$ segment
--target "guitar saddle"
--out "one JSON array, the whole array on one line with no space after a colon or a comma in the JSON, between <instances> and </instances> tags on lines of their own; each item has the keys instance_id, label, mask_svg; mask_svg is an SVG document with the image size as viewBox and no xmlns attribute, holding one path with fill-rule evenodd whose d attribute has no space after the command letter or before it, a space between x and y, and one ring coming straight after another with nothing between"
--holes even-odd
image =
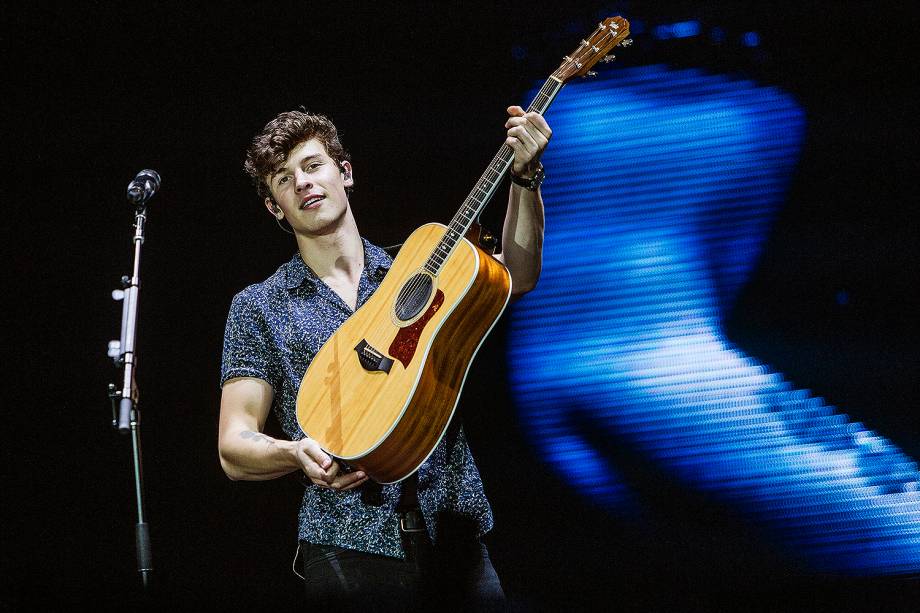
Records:
<instances>
[{"instance_id":1,"label":"guitar saddle","mask_svg":"<svg viewBox=\"0 0 920 613\"><path fill-rule=\"evenodd\" d=\"M393 363L393 360L387 357L366 342L363 338L354 349L358 355L359 362L364 369L371 372L380 371L388 374Z\"/></svg>"}]
</instances>

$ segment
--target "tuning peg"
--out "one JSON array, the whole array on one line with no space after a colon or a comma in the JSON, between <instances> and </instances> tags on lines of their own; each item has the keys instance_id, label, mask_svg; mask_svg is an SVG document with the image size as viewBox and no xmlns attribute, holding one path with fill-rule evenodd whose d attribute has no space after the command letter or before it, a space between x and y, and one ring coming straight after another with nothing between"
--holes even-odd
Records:
<instances>
[{"instance_id":1,"label":"tuning peg","mask_svg":"<svg viewBox=\"0 0 920 613\"><path fill-rule=\"evenodd\" d=\"M619 43L619 46L624 47L629 47L633 42L632 38L628 38L623 40Z\"/></svg>"},{"instance_id":2,"label":"tuning peg","mask_svg":"<svg viewBox=\"0 0 920 613\"><path fill-rule=\"evenodd\" d=\"M604 63L609 63L615 60L616 56L612 54L611 54L604 56L601 61Z\"/></svg>"},{"instance_id":3,"label":"tuning peg","mask_svg":"<svg viewBox=\"0 0 920 613\"><path fill-rule=\"evenodd\" d=\"M585 75L582 76L582 78L593 77L597 76L597 73L594 71L587 71Z\"/></svg>"}]
</instances>

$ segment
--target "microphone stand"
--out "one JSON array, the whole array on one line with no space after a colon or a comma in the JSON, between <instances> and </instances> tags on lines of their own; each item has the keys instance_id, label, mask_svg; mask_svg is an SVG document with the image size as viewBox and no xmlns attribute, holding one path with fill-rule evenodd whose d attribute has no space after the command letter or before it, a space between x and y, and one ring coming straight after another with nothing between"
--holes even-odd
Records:
<instances>
[{"instance_id":1,"label":"microphone stand","mask_svg":"<svg viewBox=\"0 0 920 613\"><path fill-rule=\"evenodd\" d=\"M135 532L137 563L145 591L147 589L153 568L149 529L145 514L140 432L140 414L138 404L138 391L135 379L137 356L135 348L138 301L140 285L139 271L141 248L143 243L146 218L146 198L136 203L133 243L134 247L134 260L132 277L122 276L122 288L112 292L113 299L123 301L121 332L120 340L114 340L109 343L108 355L113 358L116 366L123 368L123 380L121 390L109 383L109 396L112 406L112 426L122 433L131 435L137 517Z\"/></svg>"}]
</instances>

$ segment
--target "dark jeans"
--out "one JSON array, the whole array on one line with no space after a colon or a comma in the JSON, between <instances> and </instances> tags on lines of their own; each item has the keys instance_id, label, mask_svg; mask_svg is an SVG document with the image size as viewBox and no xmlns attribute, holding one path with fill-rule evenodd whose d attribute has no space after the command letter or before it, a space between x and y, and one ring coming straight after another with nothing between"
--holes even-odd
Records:
<instances>
[{"instance_id":1,"label":"dark jeans","mask_svg":"<svg viewBox=\"0 0 920 613\"><path fill-rule=\"evenodd\" d=\"M432 547L426 532L405 534L406 560L377 555L330 546L302 543L307 603L312 607L322 607L324 611L401 611L505 611L506 603L499 579L491 563L486 547L477 539L453 542L443 547Z\"/></svg>"}]
</instances>

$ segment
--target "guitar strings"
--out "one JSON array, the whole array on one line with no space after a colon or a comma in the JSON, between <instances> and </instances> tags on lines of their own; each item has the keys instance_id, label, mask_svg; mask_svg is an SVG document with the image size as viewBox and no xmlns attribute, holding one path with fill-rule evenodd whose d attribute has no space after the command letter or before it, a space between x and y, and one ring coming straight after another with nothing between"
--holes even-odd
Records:
<instances>
[{"instance_id":1,"label":"guitar strings","mask_svg":"<svg viewBox=\"0 0 920 613\"><path fill-rule=\"evenodd\" d=\"M457 239L443 257L443 261L435 267L440 269L453 252L465 232L460 232L453 228L455 222L463 228L473 222L479 209L485 206L491 196L484 202L480 202L472 195L477 191L481 191L485 194L493 193L498 181L502 178L503 173L495 169L496 161L501 165L509 164L509 158L513 155L513 151L507 144L503 144L492 160L484 173L480 177L464 204L451 221L450 225L436 247L428 256L426 263L430 263L447 237L449 230L459 235ZM406 306L411 298L422 286L421 278L415 278L401 291L395 303L394 307L397 311ZM463 212L468 208L471 216L464 224L458 221L467 217ZM469 204L471 200L478 203L481 207L473 207ZM489 189L482 189L485 183L489 184ZM532 108L536 100L530 104ZM400 296L405 296L401 301Z\"/></svg>"},{"instance_id":2,"label":"guitar strings","mask_svg":"<svg viewBox=\"0 0 920 613\"><path fill-rule=\"evenodd\" d=\"M499 166L508 165L513 154L513 149L504 142L485 171L480 177L461 208L455 215L444 234L426 260L426 265L431 263L451 231L458 235L444 255L436 256L443 261L433 267L439 270L452 254L460 240L469 228L467 224L471 225L477 214L491 199L497 184L507 170L499 171L495 168L497 162ZM542 114L565 83L548 78L528 107L527 112L537 111ZM398 311L407 306L418 290L422 288L424 273L416 273L413 279L400 292L393 308ZM473 196L478 190L488 196L483 203ZM464 211L468 208L472 216L463 223L458 220L467 218ZM462 233L453 228L455 223L465 229ZM470 207L470 201L477 202L479 207ZM489 185L488 189L483 189L485 183Z\"/></svg>"}]
</instances>

